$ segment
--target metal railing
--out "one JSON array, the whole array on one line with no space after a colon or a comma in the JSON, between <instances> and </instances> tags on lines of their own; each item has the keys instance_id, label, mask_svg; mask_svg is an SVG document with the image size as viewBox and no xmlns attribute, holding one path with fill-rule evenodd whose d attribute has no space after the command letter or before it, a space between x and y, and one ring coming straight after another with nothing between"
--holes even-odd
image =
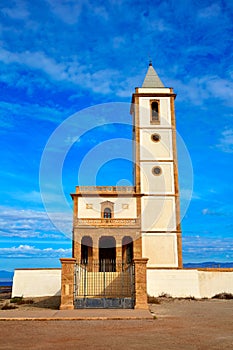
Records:
<instances>
[{"instance_id":1,"label":"metal railing","mask_svg":"<svg viewBox=\"0 0 233 350\"><path fill-rule=\"evenodd\" d=\"M102 259L104 260L96 261L89 263L81 263L76 265L75 272L75 288L74 303L77 308L86 308L90 307L107 308L132 308L134 305L134 264L119 263L114 260Z\"/></svg>"}]
</instances>

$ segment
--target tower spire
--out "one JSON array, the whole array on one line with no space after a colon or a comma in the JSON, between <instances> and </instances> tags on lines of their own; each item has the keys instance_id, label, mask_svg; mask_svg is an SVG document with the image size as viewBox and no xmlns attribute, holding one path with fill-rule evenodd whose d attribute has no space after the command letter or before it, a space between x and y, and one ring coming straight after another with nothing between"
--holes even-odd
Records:
<instances>
[{"instance_id":1,"label":"tower spire","mask_svg":"<svg viewBox=\"0 0 233 350\"><path fill-rule=\"evenodd\" d=\"M152 65L152 61L150 58L149 63L149 67L143 83L142 86L142 88L163 88L164 86L157 73L153 67Z\"/></svg>"}]
</instances>

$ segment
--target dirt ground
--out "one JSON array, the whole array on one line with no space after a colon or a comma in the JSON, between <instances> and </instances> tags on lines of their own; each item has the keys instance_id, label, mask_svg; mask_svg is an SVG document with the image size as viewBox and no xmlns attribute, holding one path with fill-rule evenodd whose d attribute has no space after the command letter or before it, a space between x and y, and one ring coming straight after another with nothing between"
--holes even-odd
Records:
<instances>
[{"instance_id":1,"label":"dirt ground","mask_svg":"<svg viewBox=\"0 0 233 350\"><path fill-rule=\"evenodd\" d=\"M0 349L33 349L37 350L64 349L72 350L81 349L107 349L111 350L120 349L184 350L212 350L233 349L233 300L221 300L217 299L199 300L160 298L158 304L149 304L150 312L156 317L150 320L118 320L90 321L0 321ZM59 300L49 298L41 298L32 304L20 305L19 308L27 308L31 310L35 308L57 308ZM1 294L0 303L6 302L9 296Z\"/></svg>"},{"instance_id":2,"label":"dirt ground","mask_svg":"<svg viewBox=\"0 0 233 350\"><path fill-rule=\"evenodd\" d=\"M23 298L23 302L25 302L21 304L17 303L12 303L10 302L11 298L11 288L8 288L0 287L0 311L1 313L1 309L4 305L8 305L10 307L14 307L16 311L19 310L25 310L52 309L57 310L59 309L60 301L60 297L50 297L28 298Z\"/></svg>"}]
</instances>

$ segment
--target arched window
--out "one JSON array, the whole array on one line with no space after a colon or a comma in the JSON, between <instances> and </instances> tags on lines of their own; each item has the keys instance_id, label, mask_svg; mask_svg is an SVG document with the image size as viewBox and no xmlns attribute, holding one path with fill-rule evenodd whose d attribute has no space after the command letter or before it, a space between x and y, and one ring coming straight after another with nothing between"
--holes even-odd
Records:
<instances>
[{"instance_id":1,"label":"arched window","mask_svg":"<svg viewBox=\"0 0 233 350\"><path fill-rule=\"evenodd\" d=\"M107 218L105 219L114 218L114 203L110 201L105 201L101 203L101 218Z\"/></svg>"},{"instance_id":2,"label":"arched window","mask_svg":"<svg viewBox=\"0 0 233 350\"><path fill-rule=\"evenodd\" d=\"M153 101L151 104L151 122L154 123L159 122L159 102L157 101Z\"/></svg>"},{"instance_id":3,"label":"arched window","mask_svg":"<svg viewBox=\"0 0 233 350\"><path fill-rule=\"evenodd\" d=\"M104 218L111 218L112 215L111 210L110 208L105 208L104 211Z\"/></svg>"}]
</instances>

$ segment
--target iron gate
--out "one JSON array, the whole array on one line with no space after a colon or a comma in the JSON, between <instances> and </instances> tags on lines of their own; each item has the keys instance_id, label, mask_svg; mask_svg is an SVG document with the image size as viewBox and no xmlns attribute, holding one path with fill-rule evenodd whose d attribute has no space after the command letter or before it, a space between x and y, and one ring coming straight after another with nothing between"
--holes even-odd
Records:
<instances>
[{"instance_id":1,"label":"iron gate","mask_svg":"<svg viewBox=\"0 0 233 350\"><path fill-rule=\"evenodd\" d=\"M118 263L116 261L102 260L101 261L81 264L76 264L75 273L74 304L76 308L134 308L134 264Z\"/></svg>"}]
</instances>

